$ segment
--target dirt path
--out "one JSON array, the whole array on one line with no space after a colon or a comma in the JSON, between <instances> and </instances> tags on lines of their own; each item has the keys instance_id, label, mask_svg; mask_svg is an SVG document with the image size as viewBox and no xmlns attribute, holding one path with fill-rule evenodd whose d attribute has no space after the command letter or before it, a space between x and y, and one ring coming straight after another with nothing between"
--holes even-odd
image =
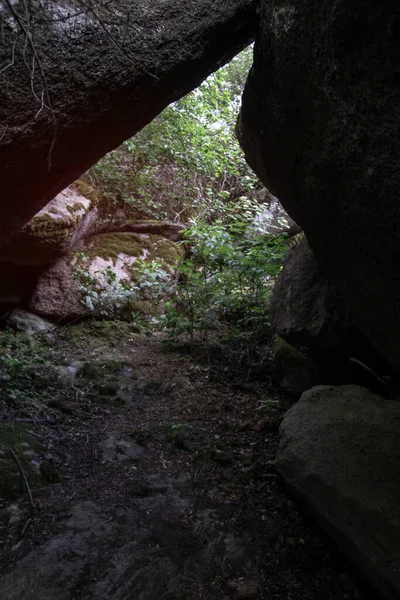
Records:
<instances>
[{"instance_id":1,"label":"dirt path","mask_svg":"<svg viewBox=\"0 0 400 600\"><path fill-rule=\"evenodd\" d=\"M60 372L71 380L47 402L51 412L4 411L3 422L26 421L29 433L40 441L50 484L32 491L35 511L32 515L27 492L13 504L11 521L0 528L1 557L0 598L7 600L225 600L247 598L266 600L347 600L372 598L348 577L346 561L317 537L285 492L273 466L280 417L287 407L287 400L276 405L276 393L267 382L245 383L238 366L227 364L222 355L210 371L207 364L185 353L163 352L160 336L122 334L111 340L100 336L89 339L77 327L75 333L53 338L54 362L64 357Z\"/></svg>"}]
</instances>

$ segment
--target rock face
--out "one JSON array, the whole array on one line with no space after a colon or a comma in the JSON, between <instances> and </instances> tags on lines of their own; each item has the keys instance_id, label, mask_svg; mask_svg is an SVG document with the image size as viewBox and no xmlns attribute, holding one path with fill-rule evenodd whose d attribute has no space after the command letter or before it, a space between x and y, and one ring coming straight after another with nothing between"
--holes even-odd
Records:
<instances>
[{"instance_id":1,"label":"rock face","mask_svg":"<svg viewBox=\"0 0 400 600\"><path fill-rule=\"evenodd\" d=\"M182 256L183 250L173 242L159 235L151 234L117 233L105 233L88 237L78 253L70 253L53 264L40 276L30 302L30 309L39 315L59 319L66 319L99 315L110 316L119 314L126 309L146 312L146 307L141 300L132 304L132 300L136 299L134 288L136 282L135 269L135 262L156 260L164 264L166 268L172 268L177 259Z\"/></svg>"},{"instance_id":2,"label":"rock face","mask_svg":"<svg viewBox=\"0 0 400 600\"><path fill-rule=\"evenodd\" d=\"M399 506L400 488L400 444L398 435L400 424L400 403L384 400L362 388L355 386L329 387L320 385L305 393L297 404L287 413L281 426L282 437L276 460L276 466L297 497L335 540L349 557L355 561L368 580L389 600L397 600L400 595L400 557L398 552L400 537L400 510Z\"/></svg>"},{"instance_id":3,"label":"rock face","mask_svg":"<svg viewBox=\"0 0 400 600\"><path fill-rule=\"evenodd\" d=\"M244 94L240 129L242 142L248 161L273 194L277 196L292 218L301 225L321 266L344 299L361 328L381 353L400 370L399 316L400 272L397 265L400 251L399 167L400 89L397 84L400 59L400 43L398 35L400 16L390 3L376 4L359 0L349 0L333 3L329 0L285 1L270 2L263 0L260 25L255 48L255 60Z\"/></svg>"},{"instance_id":4,"label":"rock face","mask_svg":"<svg viewBox=\"0 0 400 600\"><path fill-rule=\"evenodd\" d=\"M70 187L64 190L59 194L43 209L12 239L10 243L0 249L0 308L7 308L22 305L26 306L40 276L47 268L49 263L74 250L85 236L89 234L97 221L98 213L96 206L89 200Z\"/></svg>"},{"instance_id":5,"label":"rock face","mask_svg":"<svg viewBox=\"0 0 400 600\"><path fill-rule=\"evenodd\" d=\"M169 104L199 85L206 76L234 56L253 39L258 0L142 0L138 2L116 0L111 4L97 3L85 13L71 2L67 9L64 2L36 3L26 31L25 4L8 2L0 8L3 38L0 53L0 111L2 118L0 133L0 170L2 185L0 223L0 244L5 241L63 189L107 152L116 147L148 123Z\"/></svg>"},{"instance_id":6,"label":"rock face","mask_svg":"<svg viewBox=\"0 0 400 600\"><path fill-rule=\"evenodd\" d=\"M82 239L90 233L94 226L98 217L97 209L88 198L76 192L72 186L61 192L38 213L33 217L20 233L15 236L10 243L0 249L0 262L7 262L17 265L38 265L48 263L74 250Z\"/></svg>"},{"instance_id":7,"label":"rock face","mask_svg":"<svg viewBox=\"0 0 400 600\"><path fill-rule=\"evenodd\" d=\"M296 398L299 398L301 394L312 387L317 383L318 375L318 369L312 359L284 341L281 337L276 336L273 344L274 357L272 365L272 374L277 383L287 392Z\"/></svg>"},{"instance_id":8,"label":"rock face","mask_svg":"<svg viewBox=\"0 0 400 600\"><path fill-rule=\"evenodd\" d=\"M25 317L30 314L22 309L28 308L35 313L54 319L84 317L97 314L107 316L99 305L107 304L111 309L113 294L117 305L124 295L130 296L128 288L134 286L133 264L139 259L160 261L169 268L183 254L183 250L173 242L179 240L183 224L158 221L135 221L127 218L113 219L99 210L95 199L91 200L76 192L75 185L64 190L32 219L7 245L0 249L0 309L7 310L16 308L7 318L7 322L14 328L24 327ZM97 312L85 291L85 285L87 290L99 293ZM147 313L150 305L142 302L135 305L137 311ZM107 272L116 285L107 281ZM122 283L127 289L122 291ZM87 296L89 304L84 304Z\"/></svg>"},{"instance_id":9,"label":"rock face","mask_svg":"<svg viewBox=\"0 0 400 600\"><path fill-rule=\"evenodd\" d=\"M273 326L278 335L296 347L306 346L319 362L338 361L345 361L353 357L375 368L383 362L354 322L346 306L320 268L316 259L309 247L306 239L304 239L290 250L273 292L270 308Z\"/></svg>"}]
</instances>

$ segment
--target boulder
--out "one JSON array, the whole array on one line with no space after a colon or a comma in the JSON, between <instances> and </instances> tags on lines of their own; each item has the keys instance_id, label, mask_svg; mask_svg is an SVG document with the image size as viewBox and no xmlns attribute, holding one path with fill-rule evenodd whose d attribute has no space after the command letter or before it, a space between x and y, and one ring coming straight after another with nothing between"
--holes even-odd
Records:
<instances>
[{"instance_id":1,"label":"boulder","mask_svg":"<svg viewBox=\"0 0 400 600\"><path fill-rule=\"evenodd\" d=\"M387 600L397 600L400 596L400 507L399 503L400 493L400 403L385 400L359 386L343 386L339 387L319 386L303 394L300 400L286 415L281 426L281 438L276 459L276 467L297 498L350 558L355 562L365 576Z\"/></svg>"},{"instance_id":2,"label":"boulder","mask_svg":"<svg viewBox=\"0 0 400 600\"><path fill-rule=\"evenodd\" d=\"M86 11L72 2L68 7L61 2L37 2L28 4L31 13L27 19L25 3L9 2L2 5L2 43L0 49L0 111L2 118L0 129L0 173L2 185L2 202L0 210L0 243L4 243L59 192L76 179L107 152L115 148L147 124L169 104L195 88L213 71L219 68L252 41L255 30L258 0L142 0L138 2L115 0L111 3L89 3Z\"/></svg>"},{"instance_id":3,"label":"boulder","mask_svg":"<svg viewBox=\"0 0 400 600\"><path fill-rule=\"evenodd\" d=\"M71 187L61 192L36 215L29 222L7 245L0 248L0 307L5 310L17 306L26 306L35 288L38 279L48 267L49 263L74 250L80 243L83 238L91 232L98 218L98 211L91 201Z\"/></svg>"},{"instance_id":4,"label":"boulder","mask_svg":"<svg viewBox=\"0 0 400 600\"><path fill-rule=\"evenodd\" d=\"M33 335L36 333L42 333L54 329L54 324L44 319L39 316L22 309L16 308L11 311L6 320L6 325L19 332L29 335Z\"/></svg>"},{"instance_id":5,"label":"boulder","mask_svg":"<svg viewBox=\"0 0 400 600\"><path fill-rule=\"evenodd\" d=\"M350 358L356 358L379 370L383 362L352 318L344 302L322 271L305 238L291 248L275 285L270 304L270 311L273 327L277 334L295 347L307 347L319 363L337 363L346 361Z\"/></svg>"},{"instance_id":6,"label":"boulder","mask_svg":"<svg viewBox=\"0 0 400 600\"><path fill-rule=\"evenodd\" d=\"M256 39L254 61L244 92L239 131L247 160L271 192L278 197L289 214L303 229L320 265L344 300L355 320L380 353L400 371L399 319L400 273L397 260L400 255L400 206L398 199L400 172L398 165L400 150L400 88L397 82L400 61L399 14L390 2L377 3L360 0L310 0L276 1L262 0L260 26Z\"/></svg>"},{"instance_id":7,"label":"boulder","mask_svg":"<svg viewBox=\"0 0 400 600\"><path fill-rule=\"evenodd\" d=\"M110 316L128 309L136 310L140 312L151 312L151 308L142 298L138 299L134 290L137 279L137 270L134 265L139 261L158 261L173 272L174 263L183 255L183 250L173 242L159 235L151 234L117 233L105 233L88 237L79 252L69 254L51 265L40 277L30 302L30 309L39 315L60 319L68 319L99 315Z\"/></svg>"},{"instance_id":8,"label":"boulder","mask_svg":"<svg viewBox=\"0 0 400 600\"><path fill-rule=\"evenodd\" d=\"M0 248L0 262L18 265L39 265L48 263L74 250L81 240L91 232L98 218L98 213L97 209L90 200L77 192L72 186L61 192L29 221L20 233L15 236L9 244Z\"/></svg>"},{"instance_id":9,"label":"boulder","mask_svg":"<svg viewBox=\"0 0 400 600\"><path fill-rule=\"evenodd\" d=\"M272 364L272 375L281 388L296 398L299 398L301 394L312 387L317 383L318 373L318 368L311 358L301 351L286 343L281 337L275 336L273 347L274 356Z\"/></svg>"}]
</instances>

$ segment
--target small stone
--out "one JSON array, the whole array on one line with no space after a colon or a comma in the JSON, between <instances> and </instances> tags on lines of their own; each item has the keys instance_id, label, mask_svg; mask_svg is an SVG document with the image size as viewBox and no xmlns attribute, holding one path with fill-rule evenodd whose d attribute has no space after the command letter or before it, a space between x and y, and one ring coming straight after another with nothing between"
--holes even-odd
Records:
<instances>
[{"instance_id":1,"label":"small stone","mask_svg":"<svg viewBox=\"0 0 400 600\"><path fill-rule=\"evenodd\" d=\"M36 333L40 333L52 330L55 326L54 324L37 315L20 308L16 308L8 315L6 325L12 328L27 335L33 335Z\"/></svg>"},{"instance_id":2,"label":"small stone","mask_svg":"<svg viewBox=\"0 0 400 600\"><path fill-rule=\"evenodd\" d=\"M14 525L20 522L24 514L24 511L16 504L11 504L8 508L7 510L10 516L8 523L10 525Z\"/></svg>"},{"instance_id":3,"label":"small stone","mask_svg":"<svg viewBox=\"0 0 400 600\"><path fill-rule=\"evenodd\" d=\"M74 361L69 365L58 365L54 367L54 370L60 380L67 385L71 385L74 383L77 376L83 368L85 363L80 361Z\"/></svg>"}]
</instances>

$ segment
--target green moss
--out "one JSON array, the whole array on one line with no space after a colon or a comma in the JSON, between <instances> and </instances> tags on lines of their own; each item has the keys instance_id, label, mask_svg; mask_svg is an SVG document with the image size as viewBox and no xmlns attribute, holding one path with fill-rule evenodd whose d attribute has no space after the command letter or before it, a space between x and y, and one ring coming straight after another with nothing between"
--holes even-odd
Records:
<instances>
[{"instance_id":1,"label":"green moss","mask_svg":"<svg viewBox=\"0 0 400 600\"><path fill-rule=\"evenodd\" d=\"M183 257L184 252L182 248L174 243L160 235L154 234L144 238L138 234L132 233L105 233L92 237L83 252L87 258L92 260L98 257L108 260L112 260L114 265L120 254L124 254L131 257L139 258L143 256L144 251L147 252L145 261L160 260L166 263L166 265L173 265L179 258ZM134 279L136 270L134 266L131 271L132 276Z\"/></svg>"},{"instance_id":2,"label":"green moss","mask_svg":"<svg viewBox=\"0 0 400 600\"><path fill-rule=\"evenodd\" d=\"M274 338L273 343L273 351L275 355L276 355L281 352L297 355L298 351L293 347L286 342L280 336L276 335Z\"/></svg>"},{"instance_id":3,"label":"green moss","mask_svg":"<svg viewBox=\"0 0 400 600\"><path fill-rule=\"evenodd\" d=\"M141 219L140 221L136 221L138 222L142 225L150 226L163 227L167 226L169 222L165 221L152 219Z\"/></svg>"},{"instance_id":4,"label":"green moss","mask_svg":"<svg viewBox=\"0 0 400 600\"><path fill-rule=\"evenodd\" d=\"M317 368L311 358L301 352L286 342L279 336L275 336L273 344L274 358L272 367L274 377L284 390L295 396L300 396L303 392L312 387L315 383L317 375Z\"/></svg>"},{"instance_id":5,"label":"green moss","mask_svg":"<svg viewBox=\"0 0 400 600\"><path fill-rule=\"evenodd\" d=\"M153 219L143 219L139 221L141 222L140 223L148 225L165 225L166 223L167 222Z\"/></svg>"},{"instance_id":6,"label":"green moss","mask_svg":"<svg viewBox=\"0 0 400 600\"><path fill-rule=\"evenodd\" d=\"M140 316L157 316L160 312L160 308L159 304L155 304L148 300L131 300L129 303L129 309L132 313L137 314Z\"/></svg>"},{"instance_id":7,"label":"green moss","mask_svg":"<svg viewBox=\"0 0 400 600\"><path fill-rule=\"evenodd\" d=\"M275 356L275 360L285 365L293 367L297 365L302 365L309 359L305 355L296 348L292 346L285 341L280 336L276 335L273 342L273 351Z\"/></svg>"},{"instance_id":8,"label":"green moss","mask_svg":"<svg viewBox=\"0 0 400 600\"><path fill-rule=\"evenodd\" d=\"M83 203L77 202L72 205L67 205L66 208L71 215L75 216L76 214L77 213L83 210L84 211L86 207L85 206Z\"/></svg>"},{"instance_id":9,"label":"green moss","mask_svg":"<svg viewBox=\"0 0 400 600\"><path fill-rule=\"evenodd\" d=\"M150 235L149 238L152 248L152 254L154 255L154 259L158 259L163 261L169 265L173 265L175 263L180 259L184 257L184 251L182 247L167 239L162 236L158 235Z\"/></svg>"},{"instance_id":10,"label":"green moss","mask_svg":"<svg viewBox=\"0 0 400 600\"><path fill-rule=\"evenodd\" d=\"M121 253L128 255L128 256L139 257L143 254L143 249L148 248L148 244L137 234L116 233L110 233L108 234L100 234L91 238L89 245L85 247L84 252L88 258L93 259L97 257L101 257L105 260L111 259L115 262Z\"/></svg>"},{"instance_id":11,"label":"green moss","mask_svg":"<svg viewBox=\"0 0 400 600\"><path fill-rule=\"evenodd\" d=\"M77 221L66 223L65 219L61 220L55 219L48 214L45 214L34 217L24 228L24 232L37 241L45 243L46 245L51 244L56 244L62 242L70 236L72 226L76 226ZM59 214L55 211L50 211L54 214Z\"/></svg>"},{"instance_id":12,"label":"green moss","mask_svg":"<svg viewBox=\"0 0 400 600\"><path fill-rule=\"evenodd\" d=\"M72 186L78 193L91 201L93 205L98 205L104 198L104 197L100 190L97 189L90 184L82 178L74 182Z\"/></svg>"},{"instance_id":13,"label":"green moss","mask_svg":"<svg viewBox=\"0 0 400 600\"><path fill-rule=\"evenodd\" d=\"M31 489L40 487L41 483L41 479L40 475L32 463L32 459L42 450L38 441L29 432L26 426L22 425L14 425L0 427L0 505L14 500L27 491L24 481L21 475L17 464L9 449L11 448L14 453L17 457L24 471Z\"/></svg>"}]
</instances>

